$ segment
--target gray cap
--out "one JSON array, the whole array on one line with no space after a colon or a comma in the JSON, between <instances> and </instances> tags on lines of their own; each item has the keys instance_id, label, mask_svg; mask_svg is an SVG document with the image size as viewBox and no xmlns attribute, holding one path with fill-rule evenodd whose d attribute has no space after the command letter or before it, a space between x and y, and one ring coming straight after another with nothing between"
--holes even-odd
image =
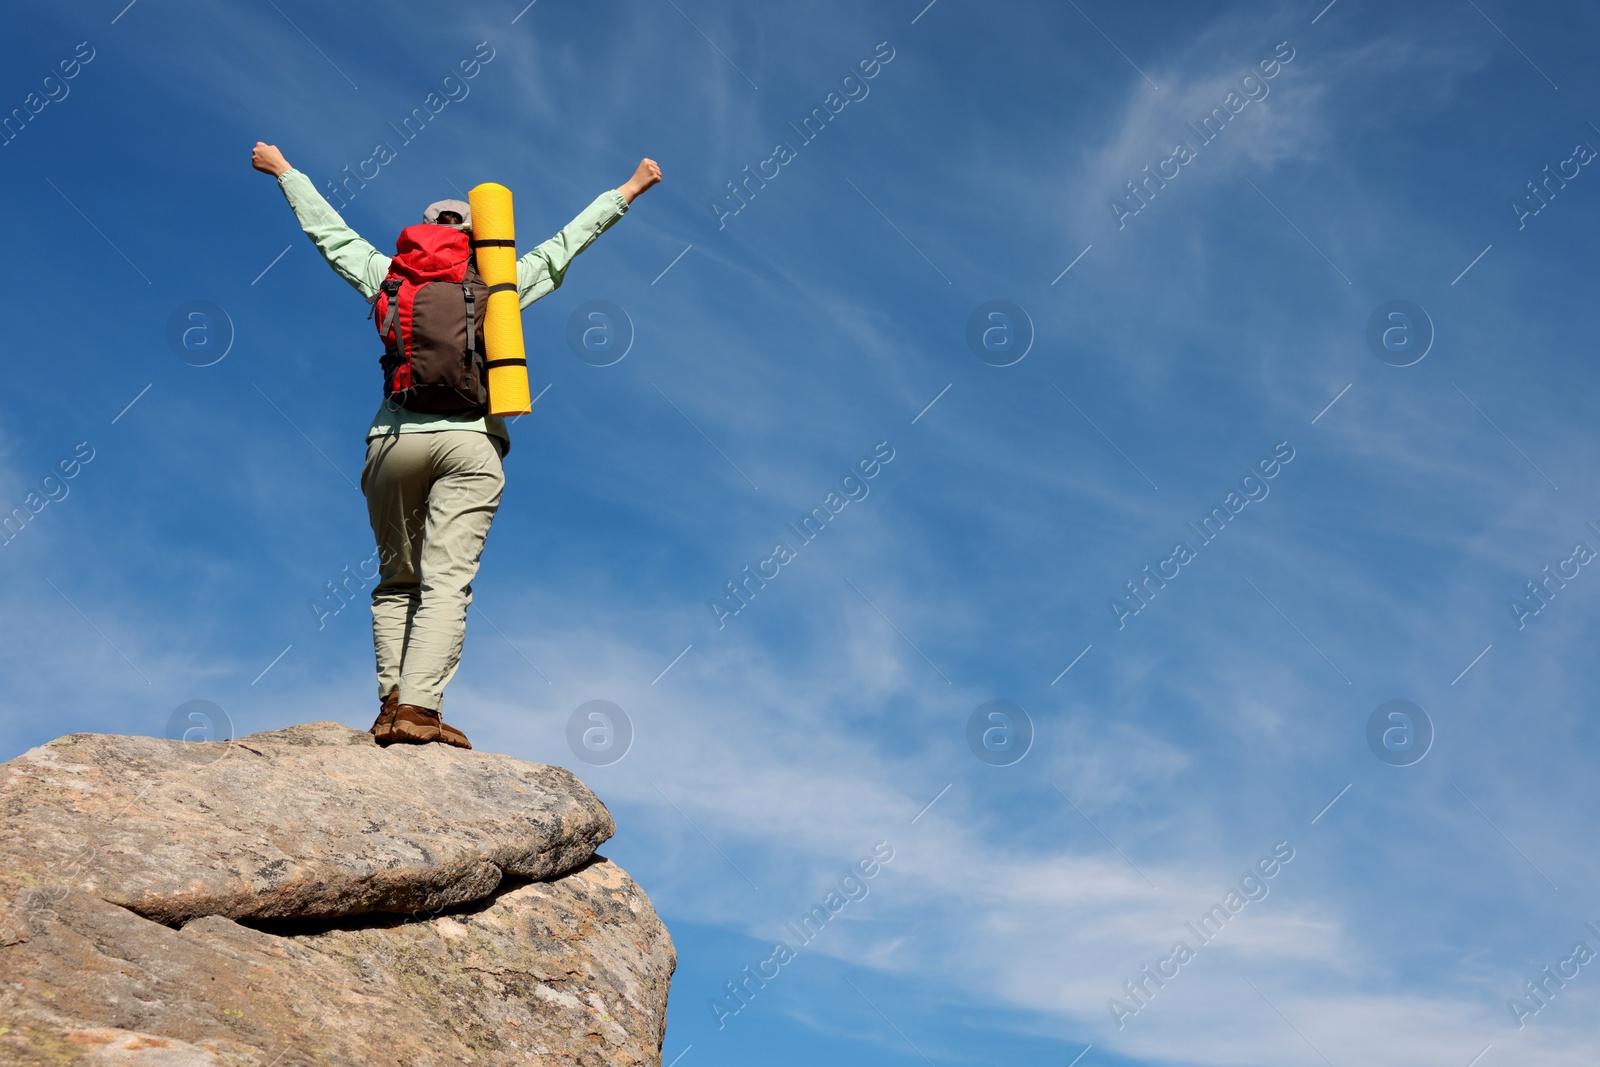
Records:
<instances>
[{"instance_id":1,"label":"gray cap","mask_svg":"<svg viewBox=\"0 0 1600 1067\"><path fill-rule=\"evenodd\" d=\"M471 231L471 212L470 205L462 201L450 199L432 203L425 210L423 214L423 222L427 224L438 224L438 218L441 213L448 212L454 212L462 218L462 223L454 227L464 231Z\"/></svg>"}]
</instances>

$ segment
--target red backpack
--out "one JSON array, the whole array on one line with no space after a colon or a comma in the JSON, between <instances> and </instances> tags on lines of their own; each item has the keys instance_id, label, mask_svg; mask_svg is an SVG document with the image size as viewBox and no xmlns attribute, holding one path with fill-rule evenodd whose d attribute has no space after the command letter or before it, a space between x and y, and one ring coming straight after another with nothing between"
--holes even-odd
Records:
<instances>
[{"instance_id":1,"label":"red backpack","mask_svg":"<svg viewBox=\"0 0 1600 1067\"><path fill-rule=\"evenodd\" d=\"M490 290L477 273L470 235L449 225L419 224L402 229L387 276L373 300L372 316L387 350L380 360L386 397L413 412L483 417L487 410L487 382L483 336L483 313Z\"/></svg>"}]
</instances>

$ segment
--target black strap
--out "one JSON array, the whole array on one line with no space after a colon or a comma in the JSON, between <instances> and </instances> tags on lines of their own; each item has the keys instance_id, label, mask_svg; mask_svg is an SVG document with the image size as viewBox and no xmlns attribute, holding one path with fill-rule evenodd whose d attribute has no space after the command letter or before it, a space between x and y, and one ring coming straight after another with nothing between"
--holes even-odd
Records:
<instances>
[{"instance_id":1,"label":"black strap","mask_svg":"<svg viewBox=\"0 0 1600 1067\"><path fill-rule=\"evenodd\" d=\"M491 295L497 292L514 292L518 290L518 285L515 283L500 283L486 287L488 292Z\"/></svg>"},{"instance_id":2,"label":"black strap","mask_svg":"<svg viewBox=\"0 0 1600 1067\"><path fill-rule=\"evenodd\" d=\"M526 358L508 358L487 361L485 365L488 369L505 366L526 366L527 362Z\"/></svg>"},{"instance_id":3,"label":"black strap","mask_svg":"<svg viewBox=\"0 0 1600 1067\"><path fill-rule=\"evenodd\" d=\"M489 247L515 247L515 241L512 239L475 239L471 241L472 248Z\"/></svg>"},{"instance_id":4,"label":"black strap","mask_svg":"<svg viewBox=\"0 0 1600 1067\"><path fill-rule=\"evenodd\" d=\"M387 340L395 325L398 309L398 297L401 287L401 281L397 279L388 279L383 282L380 288L380 292L386 293L389 297L385 320L380 329L380 338ZM402 339L396 336L396 346L403 351L404 347ZM375 311L376 296L373 305Z\"/></svg>"},{"instance_id":5,"label":"black strap","mask_svg":"<svg viewBox=\"0 0 1600 1067\"><path fill-rule=\"evenodd\" d=\"M386 290L386 283L380 283L380 285L368 299L369 307L369 311L368 320L372 319L376 309L376 302L379 296L383 294Z\"/></svg>"},{"instance_id":6,"label":"black strap","mask_svg":"<svg viewBox=\"0 0 1600 1067\"><path fill-rule=\"evenodd\" d=\"M476 329L475 306L475 296L472 283L465 281L461 284L466 308L466 320L467 354L470 359L476 352L475 333Z\"/></svg>"}]
</instances>

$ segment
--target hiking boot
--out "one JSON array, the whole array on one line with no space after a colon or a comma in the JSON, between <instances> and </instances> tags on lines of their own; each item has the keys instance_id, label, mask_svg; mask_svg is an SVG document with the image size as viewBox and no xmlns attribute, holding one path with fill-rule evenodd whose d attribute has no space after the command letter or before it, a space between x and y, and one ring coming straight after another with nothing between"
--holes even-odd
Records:
<instances>
[{"instance_id":1,"label":"hiking boot","mask_svg":"<svg viewBox=\"0 0 1600 1067\"><path fill-rule=\"evenodd\" d=\"M419 743L440 742L467 749L473 747L461 731L443 723L438 712L408 704L397 704L390 733L390 742Z\"/></svg>"},{"instance_id":2,"label":"hiking boot","mask_svg":"<svg viewBox=\"0 0 1600 1067\"><path fill-rule=\"evenodd\" d=\"M369 730L379 746L386 746L393 742L392 731L396 710L398 706L398 686L384 698L378 718Z\"/></svg>"}]
</instances>

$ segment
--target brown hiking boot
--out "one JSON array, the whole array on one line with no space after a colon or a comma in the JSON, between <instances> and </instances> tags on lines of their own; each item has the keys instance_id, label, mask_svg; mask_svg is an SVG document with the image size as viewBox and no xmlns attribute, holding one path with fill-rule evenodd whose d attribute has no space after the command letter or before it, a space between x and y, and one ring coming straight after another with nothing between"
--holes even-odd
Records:
<instances>
[{"instance_id":1,"label":"brown hiking boot","mask_svg":"<svg viewBox=\"0 0 1600 1067\"><path fill-rule=\"evenodd\" d=\"M395 715L398 704L398 686L384 699L377 719L369 731L374 737L378 745L385 746L393 742L392 731Z\"/></svg>"},{"instance_id":2,"label":"brown hiking boot","mask_svg":"<svg viewBox=\"0 0 1600 1067\"><path fill-rule=\"evenodd\" d=\"M465 735L460 731L442 722L438 712L408 704L399 704L396 708L390 733L391 742L419 743L440 742L467 749L472 747Z\"/></svg>"}]
</instances>

